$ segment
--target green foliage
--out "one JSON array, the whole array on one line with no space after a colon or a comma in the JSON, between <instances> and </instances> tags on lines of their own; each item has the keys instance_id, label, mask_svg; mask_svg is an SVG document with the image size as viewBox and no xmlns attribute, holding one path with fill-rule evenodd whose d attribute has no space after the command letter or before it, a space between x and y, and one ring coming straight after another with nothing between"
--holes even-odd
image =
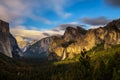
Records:
<instances>
[{"instance_id":1,"label":"green foliage","mask_svg":"<svg viewBox=\"0 0 120 80\"><path fill-rule=\"evenodd\" d=\"M11 59L1 54L0 55L0 80L120 80L120 45L111 47L113 48L106 49L102 49L102 46L104 45L99 45L97 48L96 46L93 50L86 52L84 49L81 53L81 54L70 60L67 59L63 61L55 62L45 62L37 60L38 61L30 60L17 60ZM93 51L95 51L94 53L93 55Z\"/></svg>"},{"instance_id":2,"label":"green foliage","mask_svg":"<svg viewBox=\"0 0 120 80\"><path fill-rule=\"evenodd\" d=\"M93 78L91 77L92 75L91 76L92 72L90 61L90 57L88 56L86 51L84 49L81 53L81 55L79 59L79 60L81 66L80 67L81 73L82 71L81 75L81 79L84 80L91 80Z\"/></svg>"}]
</instances>

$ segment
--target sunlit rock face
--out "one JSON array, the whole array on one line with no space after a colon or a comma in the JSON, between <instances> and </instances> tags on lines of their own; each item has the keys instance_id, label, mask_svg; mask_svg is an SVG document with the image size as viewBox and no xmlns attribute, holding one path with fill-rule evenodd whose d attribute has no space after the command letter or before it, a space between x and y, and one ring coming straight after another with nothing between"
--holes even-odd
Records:
<instances>
[{"instance_id":1,"label":"sunlit rock face","mask_svg":"<svg viewBox=\"0 0 120 80\"><path fill-rule=\"evenodd\" d=\"M83 43L82 44L84 49L89 50L98 45L99 44L104 43L104 38L106 34L107 34L105 29L101 27L100 28L94 29L92 29L88 30L88 31L85 36L83 40Z\"/></svg>"},{"instance_id":2,"label":"sunlit rock face","mask_svg":"<svg viewBox=\"0 0 120 80\"><path fill-rule=\"evenodd\" d=\"M23 51L21 52L25 52L30 46L34 44L37 40L34 40L31 38L24 37L17 35L15 37L17 41L19 48Z\"/></svg>"},{"instance_id":3,"label":"sunlit rock face","mask_svg":"<svg viewBox=\"0 0 120 80\"><path fill-rule=\"evenodd\" d=\"M80 27L72 28L74 27L67 27L65 32L63 36L64 37L58 38L57 38L51 42L49 50L49 52L53 54L53 53L56 54L56 57L54 56L53 60L55 58L59 59L60 61L62 59L63 60L67 57L72 58L77 54L79 54L81 50L80 44L78 44L78 42L82 42L85 34L86 34L87 30L84 29Z\"/></svg>"},{"instance_id":4,"label":"sunlit rock face","mask_svg":"<svg viewBox=\"0 0 120 80\"><path fill-rule=\"evenodd\" d=\"M120 18L119 20L115 20L105 26L105 29L108 31L105 37L105 48L111 47L113 45L120 44Z\"/></svg>"},{"instance_id":5,"label":"sunlit rock face","mask_svg":"<svg viewBox=\"0 0 120 80\"><path fill-rule=\"evenodd\" d=\"M26 47L29 43L28 41L24 40L24 38L20 36L15 36L16 39L19 47L22 49Z\"/></svg>"},{"instance_id":6,"label":"sunlit rock face","mask_svg":"<svg viewBox=\"0 0 120 80\"><path fill-rule=\"evenodd\" d=\"M8 23L1 20L0 21L0 52L6 55L7 56L12 57L11 48L9 38L9 24Z\"/></svg>"},{"instance_id":7,"label":"sunlit rock face","mask_svg":"<svg viewBox=\"0 0 120 80\"><path fill-rule=\"evenodd\" d=\"M61 60L64 49L64 47L61 44L65 43L65 40L64 39L62 39L62 37L55 37L52 42L50 43L49 52L50 54L48 55L48 59L51 60L53 59L53 60ZM50 59L49 58L50 58Z\"/></svg>"},{"instance_id":8,"label":"sunlit rock face","mask_svg":"<svg viewBox=\"0 0 120 80\"><path fill-rule=\"evenodd\" d=\"M90 29L87 31L83 29L82 30L78 30L78 28L72 28L70 27L66 28L65 34L64 34L62 38L55 40L54 39L50 46L49 51L49 52L53 54L51 55L55 54L52 59L57 58L55 59L63 60L63 56L63 54L65 58L64 59L67 58L73 58L76 54L80 54L83 49L87 50L87 51L91 49L99 44L104 44L104 47L107 48L108 48L114 45L120 44L120 18L119 20L115 20L111 22L104 27L100 27L95 29ZM80 32L84 32L84 34L82 33Z\"/></svg>"}]
</instances>

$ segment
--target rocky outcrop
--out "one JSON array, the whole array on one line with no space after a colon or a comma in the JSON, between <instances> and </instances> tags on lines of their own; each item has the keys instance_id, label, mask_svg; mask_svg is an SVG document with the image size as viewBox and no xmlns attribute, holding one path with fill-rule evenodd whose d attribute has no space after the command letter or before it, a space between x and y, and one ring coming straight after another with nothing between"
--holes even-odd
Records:
<instances>
[{"instance_id":1,"label":"rocky outcrop","mask_svg":"<svg viewBox=\"0 0 120 80\"><path fill-rule=\"evenodd\" d=\"M63 60L67 57L71 58L75 55L79 53L81 51L81 47L78 47L81 45L77 43L80 42L82 42L83 39L87 31L87 30L84 29L80 27L72 28L74 27L67 27L65 32L62 38L58 38L54 40L53 39L53 43L52 41L49 49L49 52L52 53L53 57L53 58L50 56L52 61L52 59L54 59L55 57L55 61L57 58L57 60L61 60L62 59ZM55 56L54 54L53 56L53 53L56 54L56 57Z\"/></svg>"},{"instance_id":2,"label":"rocky outcrop","mask_svg":"<svg viewBox=\"0 0 120 80\"><path fill-rule=\"evenodd\" d=\"M82 29L68 27L66 30L64 35L62 39L54 40L53 41L50 46L49 50L52 55L55 54L51 59L55 59L62 60L66 58L73 58L76 54L80 54L83 49L89 50L98 45L99 44L103 43L105 48L108 48L114 45L120 44L120 18L119 20L115 20L111 22L104 27L100 27L96 29L90 29L87 31L83 29L81 30ZM83 32L85 33L82 33Z\"/></svg>"},{"instance_id":3,"label":"rocky outcrop","mask_svg":"<svg viewBox=\"0 0 120 80\"><path fill-rule=\"evenodd\" d=\"M68 27L67 27L65 32L63 36L63 37L65 41L69 41L74 40L72 41L77 40L78 40L82 39L85 34L86 34L87 30L84 29L78 26L76 27L78 28Z\"/></svg>"},{"instance_id":4,"label":"rocky outcrop","mask_svg":"<svg viewBox=\"0 0 120 80\"><path fill-rule=\"evenodd\" d=\"M4 21L0 20L0 53L2 53L9 57L14 57L23 55L22 54L22 53L17 44L16 40L12 35L11 33L10 35L9 28L9 23L8 23Z\"/></svg>"},{"instance_id":5,"label":"rocky outcrop","mask_svg":"<svg viewBox=\"0 0 120 80\"><path fill-rule=\"evenodd\" d=\"M105 29L108 31L105 37L105 48L112 47L110 46L120 44L120 19L116 20L114 20L110 23L105 26Z\"/></svg>"},{"instance_id":6,"label":"rocky outcrop","mask_svg":"<svg viewBox=\"0 0 120 80\"><path fill-rule=\"evenodd\" d=\"M11 48L10 42L9 39L9 24L8 23L1 20L0 21L0 52L6 55L7 56L12 57Z\"/></svg>"}]
</instances>

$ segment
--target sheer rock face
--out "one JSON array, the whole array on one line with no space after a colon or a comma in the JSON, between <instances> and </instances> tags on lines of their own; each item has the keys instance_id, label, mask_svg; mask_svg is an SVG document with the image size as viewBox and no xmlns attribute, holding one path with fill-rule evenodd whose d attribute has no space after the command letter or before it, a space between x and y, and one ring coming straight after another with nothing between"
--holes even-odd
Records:
<instances>
[{"instance_id":1,"label":"sheer rock face","mask_svg":"<svg viewBox=\"0 0 120 80\"><path fill-rule=\"evenodd\" d=\"M0 21L0 52L4 54L9 57L12 57L21 56L22 53L17 44L16 40L12 35L11 33L10 35L9 28L9 24L8 23L1 20Z\"/></svg>"},{"instance_id":2,"label":"sheer rock face","mask_svg":"<svg viewBox=\"0 0 120 80\"><path fill-rule=\"evenodd\" d=\"M1 20L0 21L0 52L6 55L7 56L12 57L11 48L9 38L9 24L8 23Z\"/></svg>"},{"instance_id":3,"label":"sheer rock face","mask_svg":"<svg viewBox=\"0 0 120 80\"><path fill-rule=\"evenodd\" d=\"M107 32L104 28L100 27L101 28L94 29L90 29L85 36L83 40L83 43L82 44L84 49L89 50L96 46L98 45L96 44L99 44L104 43L104 39L106 34L107 34Z\"/></svg>"},{"instance_id":4,"label":"sheer rock face","mask_svg":"<svg viewBox=\"0 0 120 80\"><path fill-rule=\"evenodd\" d=\"M85 32L84 34L80 33L80 29L78 33L78 29L69 27L67 28L63 37L63 38L56 40L54 40L51 44L49 51L52 53L56 54L56 57L54 56L53 60L55 58L57 57L57 59L62 59L64 53L65 54L66 52L66 59L67 57L70 58L74 57L74 55L81 53L82 50L84 49L89 50L98 45L99 44L103 43L105 48L108 48L112 46L113 45L115 45L120 44L120 18L119 20L115 20L106 25L105 27L101 27L96 29L89 29L86 34ZM63 44L68 43L71 41L75 41L74 42L66 45L67 46L62 46Z\"/></svg>"},{"instance_id":5,"label":"sheer rock face","mask_svg":"<svg viewBox=\"0 0 120 80\"><path fill-rule=\"evenodd\" d=\"M71 58L75 55L79 53L81 51L81 47L78 47L81 45L77 43L83 41L83 39L87 31L87 30L84 29L79 27L75 28L71 27L67 27L65 32L62 38L58 38L54 40L53 39L53 43L52 41L49 49L49 52L53 54L53 53L56 54L56 56L56 58L55 56L55 55L54 55L52 59L57 59L61 60L62 58L62 61L64 56L64 59L67 57Z\"/></svg>"},{"instance_id":6,"label":"sheer rock face","mask_svg":"<svg viewBox=\"0 0 120 80\"><path fill-rule=\"evenodd\" d=\"M23 56L23 52L22 51L18 46L16 39L12 36L13 35L9 33L9 37L11 48L12 54L14 58L21 57Z\"/></svg>"},{"instance_id":7,"label":"sheer rock face","mask_svg":"<svg viewBox=\"0 0 120 80\"><path fill-rule=\"evenodd\" d=\"M64 49L65 48L61 45L65 43L65 40L61 37L55 37L51 43L50 42L49 52L50 54L48 56L48 60L61 60Z\"/></svg>"},{"instance_id":8,"label":"sheer rock face","mask_svg":"<svg viewBox=\"0 0 120 80\"><path fill-rule=\"evenodd\" d=\"M109 30L108 31L108 32L105 37L105 48L112 47L110 46L120 44L120 18L119 20L115 20L105 26L105 29Z\"/></svg>"}]
</instances>

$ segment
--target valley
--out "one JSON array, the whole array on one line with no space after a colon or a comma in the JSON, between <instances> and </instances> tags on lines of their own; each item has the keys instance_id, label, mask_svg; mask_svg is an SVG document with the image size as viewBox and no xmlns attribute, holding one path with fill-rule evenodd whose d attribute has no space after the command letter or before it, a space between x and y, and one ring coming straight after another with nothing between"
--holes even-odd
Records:
<instances>
[{"instance_id":1,"label":"valley","mask_svg":"<svg viewBox=\"0 0 120 80\"><path fill-rule=\"evenodd\" d=\"M3 80L40 80L40 79L45 80L119 80L120 78L120 45L114 46L111 48L107 49L103 49L103 45L99 45L90 51L87 52L83 52L72 59L66 59L63 61L56 62L44 61L44 62L38 59L39 60L27 60L23 59L15 60L17 59L12 59L2 54L0 54L0 79ZM94 51L94 55L93 53Z\"/></svg>"}]
</instances>

